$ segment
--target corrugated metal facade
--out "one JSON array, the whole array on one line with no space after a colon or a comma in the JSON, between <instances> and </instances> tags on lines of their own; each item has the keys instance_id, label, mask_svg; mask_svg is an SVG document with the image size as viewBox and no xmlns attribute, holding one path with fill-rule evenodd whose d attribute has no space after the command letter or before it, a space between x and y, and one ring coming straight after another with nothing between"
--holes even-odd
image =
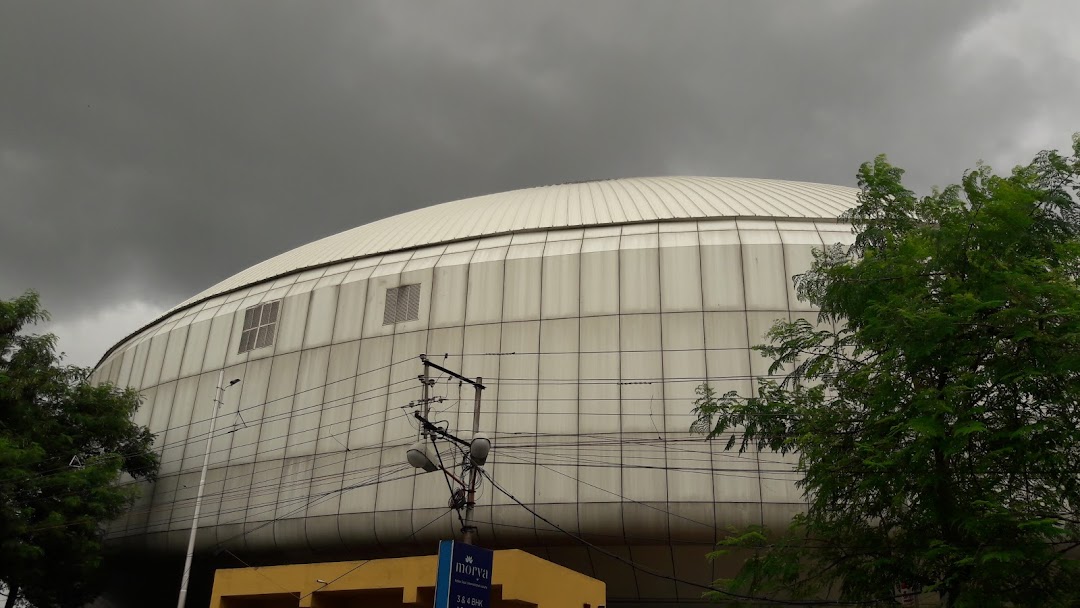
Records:
<instances>
[{"instance_id":1,"label":"corrugated metal facade","mask_svg":"<svg viewBox=\"0 0 1080 608\"><path fill-rule=\"evenodd\" d=\"M418 434L402 406L419 397L420 353L486 382L481 426L495 442L488 469L499 483L554 521L653 567L707 583L717 574L701 555L728 527L754 523L781 525L802 505L787 459L775 454L730 454L688 433L694 388L706 379L720 391L751 391L752 378L767 374L768 363L751 350L776 318L816 318L814 311L795 297L789 277L810 267L812 249L852 239L848 227L827 220L855 202L851 189L764 181L676 178L615 181L541 188L440 205L342 233L254 267L210 290L207 301L176 311L117 348L95 372L95 379L138 387L147 400L136 419L157 434L163 464L160 479L110 534L128 545L182 553L190 521L218 370L244 381L228 392L213 444L199 543L264 555L385 547L424 552L457 530L457 520L446 513L447 486L437 475L418 475L405 464L404 449ZM610 595L671 600L700 597L699 591L638 573L610 559L575 546L489 487L478 509L482 542L526 547L609 583ZM240 347L247 308L280 299L274 345L245 351ZM440 378L434 391L447 399L434 410L455 431L471 427L471 393ZM386 324L387 290L419 284L417 320ZM255 283L256 278L383 250L376 254ZM758 214L788 219L718 219ZM553 229L574 222L611 225Z\"/></svg>"}]
</instances>

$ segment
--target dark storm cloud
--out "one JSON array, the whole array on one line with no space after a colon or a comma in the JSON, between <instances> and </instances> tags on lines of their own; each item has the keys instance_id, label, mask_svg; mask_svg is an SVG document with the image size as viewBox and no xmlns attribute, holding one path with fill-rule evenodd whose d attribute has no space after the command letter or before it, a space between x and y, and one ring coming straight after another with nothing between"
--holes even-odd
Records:
<instances>
[{"instance_id":1,"label":"dark storm cloud","mask_svg":"<svg viewBox=\"0 0 1080 608\"><path fill-rule=\"evenodd\" d=\"M144 309L162 309L255 262L316 238L422 205L523 186L606 177L676 173L767 177L851 184L858 163L884 151L908 168L918 187L954 179L978 158L1023 158L1052 125L1056 144L1080 124L1077 53L1045 37L1013 31L1010 5L984 2L506 3L39 3L25 2L0 7L0 257L0 298L36 286L59 320L95 319L138 301ZM1020 38L1019 53L995 52L998 33ZM1063 1L1031 18L1041 19L1073 9ZM121 336L138 324L110 315Z\"/></svg>"}]
</instances>

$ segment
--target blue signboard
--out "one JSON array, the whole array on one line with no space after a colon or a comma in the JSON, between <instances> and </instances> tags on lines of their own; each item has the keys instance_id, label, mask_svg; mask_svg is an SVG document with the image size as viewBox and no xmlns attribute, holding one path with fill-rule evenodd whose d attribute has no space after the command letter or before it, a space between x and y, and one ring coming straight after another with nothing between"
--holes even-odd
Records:
<instances>
[{"instance_id":1,"label":"blue signboard","mask_svg":"<svg viewBox=\"0 0 1080 608\"><path fill-rule=\"evenodd\" d=\"M490 608L493 552L479 547L448 541L440 541L438 568L434 608Z\"/></svg>"}]
</instances>

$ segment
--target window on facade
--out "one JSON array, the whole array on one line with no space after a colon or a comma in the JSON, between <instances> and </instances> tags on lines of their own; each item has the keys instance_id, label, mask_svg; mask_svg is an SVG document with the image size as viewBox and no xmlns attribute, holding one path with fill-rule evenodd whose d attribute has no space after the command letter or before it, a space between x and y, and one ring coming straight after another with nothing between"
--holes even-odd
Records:
<instances>
[{"instance_id":1,"label":"window on facade","mask_svg":"<svg viewBox=\"0 0 1080 608\"><path fill-rule=\"evenodd\" d=\"M281 300L265 303L248 308L245 312L244 324L238 353L242 353L272 345L275 335Z\"/></svg>"},{"instance_id":2,"label":"window on facade","mask_svg":"<svg viewBox=\"0 0 1080 608\"><path fill-rule=\"evenodd\" d=\"M411 284L389 289L386 294L383 325L390 325L402 322L417 320L419 312L420 290L420 284Z\"/></svg>"}]
</instances>

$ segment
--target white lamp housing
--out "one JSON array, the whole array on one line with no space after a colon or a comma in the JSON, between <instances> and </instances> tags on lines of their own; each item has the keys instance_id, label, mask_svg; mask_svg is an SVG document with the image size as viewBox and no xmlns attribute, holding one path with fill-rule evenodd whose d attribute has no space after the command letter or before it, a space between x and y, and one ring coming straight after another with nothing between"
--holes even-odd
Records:
<instances>
[{"instance_id":1,"label":"white lamp housing","mask_svg":"<svg viewBox=\"0 0 1080 608\"><path fill-rule=\"evenodd\" d=\"M491 441L485 436L479 434L470 441L470 457L473 463L478 466L482 466L486 463L491 447Z\"/></svg>"},{"instance_id":2,"label":"white lamp housing","mask_svg":"<svg viewBox=\"0 0 1080 608\"><path fill-rule=\"evenodd\" d=\"M430 448L427 442L421 441L412 445L407 452L407 462L418 469L422 469L426 472L432 472L438 470L438 466L433 462L430 456Z\"/></svg>"}]
</instances>

